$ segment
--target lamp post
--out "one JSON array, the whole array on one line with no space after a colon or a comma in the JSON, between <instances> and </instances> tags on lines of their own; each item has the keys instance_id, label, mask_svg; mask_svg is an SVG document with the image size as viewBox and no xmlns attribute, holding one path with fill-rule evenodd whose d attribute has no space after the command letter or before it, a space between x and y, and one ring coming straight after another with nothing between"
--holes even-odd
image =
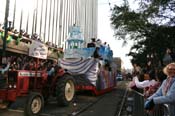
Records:
<instances>
[{"instance_id":1,"label":"lamp post","mask_svg":"<svg viewBox=\"0 0 175 116\"><path fill-rule=\"evenodd\" d=\"M6 55L6 51L5 53L6 49L6 40L8 33L7 27L8 23L9 7L10 1L11 0L6 0L6 4L5 13L4 25L4 29L5 33L4 31L3 45L3 49L2 56L5 57Z\"/></svg>"}]
</instances>

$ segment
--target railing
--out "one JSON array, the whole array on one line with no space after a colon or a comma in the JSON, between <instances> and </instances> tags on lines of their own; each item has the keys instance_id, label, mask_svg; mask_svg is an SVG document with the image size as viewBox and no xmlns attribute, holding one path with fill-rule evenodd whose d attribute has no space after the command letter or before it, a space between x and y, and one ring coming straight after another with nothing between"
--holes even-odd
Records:
<instances>
[{"instance_id":1,"label":"railing","mask_svg":"<svg viewBox=\"0 0 175 116\"><path fill-rule=\"evenodd\" d=\"M153 110L149 112L144 110L144 103L145 99L143 94L134 90L132 90L132 94L133 100L127 102L130 104L132 104L131 107L133 107L132 114L134 116L170 116L169 109L167 104L159 105L155 105L154 109Z\"/></svg>"},{"instance_id":2,"label":"railing","mask_svg":"<svg viewBox=\"0 0 175 116\"><path fill-rule=\"evenodd\" d=\"M8 51L16 53L28 55L30 44L31 46L32 39L27 38L23 36L18 45L16 43L17 40L13 38L11 40L7 45L6 47L6 51ZM58 58L58 54L63 50L61 48L59 49L46 45L49 49L48 50L48 59L55 60L59 59ZM0 35L0 50L3 49L3 40ZM10 37L11 36L15 36L17 37L19 36L11 32L9 32ZM4 31L0 29L0 33L2 31Z\"/></svg>"},{"instance_id":3,"label":"railing","mask_svg":"<svg viewBox=\"0 0 175 116\"><path fill-rule=\"evenodd\" d=\"M169 110L167 105L165 104L161 105L156 105L153 111L149 112L147 112L147 116L171 116L169 114Z\"/></svg>"}]
</instances>

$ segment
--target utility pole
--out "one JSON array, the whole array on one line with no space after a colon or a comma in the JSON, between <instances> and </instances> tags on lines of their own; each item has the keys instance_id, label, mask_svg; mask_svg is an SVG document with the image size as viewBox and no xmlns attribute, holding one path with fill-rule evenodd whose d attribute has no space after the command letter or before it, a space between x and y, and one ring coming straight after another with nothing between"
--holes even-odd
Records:
<instances>
[{"instance_id":1,"label":"utility pole","mask_svg":"<svg viewBox=\"0 0 175 116\"><path fill-rule=\"evenodd\" d=\"M6 4L5 13L4 25L4 29L5 33L4 31L3 45L3 51L2 56L5 57L6 55L6 39L8 34L7 25L8 27L8 22L9 8L10 0L6 0Z\"/></svg>"}]
</instances>

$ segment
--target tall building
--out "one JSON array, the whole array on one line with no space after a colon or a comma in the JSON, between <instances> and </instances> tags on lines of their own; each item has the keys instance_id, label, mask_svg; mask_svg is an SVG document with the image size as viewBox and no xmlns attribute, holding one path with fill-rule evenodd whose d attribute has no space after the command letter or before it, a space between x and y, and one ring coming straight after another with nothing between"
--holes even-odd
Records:
<instances>
[{"instance_id":1,"label":"tall building","mask_svg":"<svg viewBox=\"0 0 175 116\"><path fill-rule=\"evenodd\" d=\"M43 41L47 42L48 41L53 43L59 46L60 47L64 47L65 45L65 41L67 38L69 30L69 27L74 25L75 24L76 26L80 26L82 32L83 32L86 44L90 41L90 38L97 38L97 27L98 7L98 0L10 0L9 15L9 16L8 20L14 22L14 28L18 30L22 29L26 30L29 34L37 33ZM4 19L5 12L6 0L1 0L0 19L0 23L3 23Z\"/></svg>"}]
</instances>

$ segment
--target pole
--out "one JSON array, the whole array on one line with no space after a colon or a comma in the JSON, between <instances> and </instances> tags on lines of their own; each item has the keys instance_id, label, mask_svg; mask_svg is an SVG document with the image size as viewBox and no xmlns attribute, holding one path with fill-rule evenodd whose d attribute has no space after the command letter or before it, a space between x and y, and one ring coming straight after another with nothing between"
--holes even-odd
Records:
<instances>
[{"instance_id":1,"label":"pole","mask_svg":"<svg viewBox=\"0 0 175 116\"><path fill-rule=\"evenodd\" d=\"M6 55L6 51L5 53L6 49L6 40L8 33L7 26L8 22L9 8L10 0L6 0L6 5L5 14L4 25L4 29L5 33L4 31L3 45L3 51L2 56L5 57Z\"/></svg>"},{"instance_id":2,"label":"pole","mask_svg":"<svg viewBox=\"0 0 175 116\"><path fill-rule=\"evenodd\" d=\"M43 0L42 0L41 9L40 24L40 30L39 35L42 40L44 38L41 38L42 23L44 22L42 22L43 12L43 2L44 4Z\"/></svg>"},{"instance_id":3,"label":"pole","mask_svg":"<svg viewBox=\"0 0 175 116\"><path fill-rule=\"evenodd\" d=\"M19 31L21 35L22 24L23 16L23 9L21 9L21 15L20 20L20 24Z\"/></svg>"},{"instance_id":4,"label":"pole","mask_svg":"<svg viewBox=\"0 0 175 116\"><path fill-rule=\"evenodd\" d=\"M57 1L57 5L56 16L56 23L55 36L55 44L57 44L56 41L58 39L57 37L57 33L58 25L57 27L58 23L58 14L59 8L58 10L59 6L58 8L59 4L59 1Z\"/></svg>"},{"instance_id":5,"label":"pole","mask_svg":"<svg viewBox=\"0 0 175 116\"><path fill-rule=\"evenodd\" d=\"M32 34L33 36L34 32L35 20L34 21L35 17L35 10L33 13L33 17L32 30Z\"/></svg>"},{"instance_id":6,"label":"pole","mask_svg":"<svg viewBox=\"0 0 175 116\"><path fill-rule=\"evenodd\" d=\"M75 23L73 24L77 24L77 18L78 12L77 14L78 10L78 7L77 2L78 4L77 0L76 0L75 5Z\"/></svg>"},{"instance_id":7,"label":"pole","mask_svg":"<svg viewBox=\"0 0 175 116\"><path fill-rule=\"evenodd\" d=\"M13 23L12 27L14 28L15 21L16 11L16 0L15 1L14 6L13 19Z\"/></svg>"},{"instance_id":8,"label":"pole","mask_svg":"<svg viewBox=\"0 0 175 116\"><path fill-rule=\"evenodd\" d=\"M47 38L49 42L50 38L50 28L51 24L50 26L51 20L51 16L52 4L52 0L50 0L50 8L49 15L49 19L48 32L48 38Z\"/></svg>"},{"instance_id":9,"label":"pole","mask_svg":"<svg viewBox=\"0 0 175 116\"><path fill-rule=\"evenodd\" d=\"M35 26L35 10L36 12L35 8L33 11L33 15L32 28L32 36L35 32L34 33Z\"/></svg>"},{"instance_id":10,"label":"pole","mask_svg":"<svg viewBox=\"0 0 175 116\"><path fill-rule=\"evenodd\" d=\"M52 18L53 16L52 23L52 33L51 37L52 43L54 43L53 38L54 38L53 34L54 36L54 30L55 24L54 26L55 18L55 9L56 3L55 5L55 0L54 1L54 6L53 10L53 14ZM56 39L56 38L55 37L55 39ZM56 44L56 43L55 42L55 44Z\"/></svg>"},{"instance_id":11,"label":"pole","mask_svg":"<svg viewBox=\"0 0 175 116\"><path fill-rule=\"evenodd\" d=\"M36 9L35 7L36 11L35 17L36 15L35 20L35 26L34 30L36 34L37 30L37 24L38 12L38 0L37 0Z\"/></svg>"},{"instance_id":12,"label":"pole","mask_svg":"<svg viewBox=\"0 0 175 116\"><path fill-rule=\"evenodd\" d=\"M27 20L26 29L26 33L28 33L29 23L29 11L28 13Z\"/></svg>"},{"instance_id":13,"label":"pole","mask_svg":"<svg viewBox=\"0 0 175 116\"><path fill-rule=\"evenodd\" d=\"M61 0L60 2L60 6L59 15L60 13L59 20L59 38L58 45L62 46L61 45L62 33L62 27L63 23L62 25L63 17L63 0Z\"/></svg>"},{"instance_id":14,"label":"pole","mask_svg":"<svg viewBox=\"0 0 175 116\"><path fill-rule=\"evenodd\" d=\"M46 36L46 30L47 18L47 12L48 6L47 8L48 4L48 0L46 0L46 7L45 14L45 18L44 31L44 43L46 39L45 40Z\"/></svg>"}]
</instances>

